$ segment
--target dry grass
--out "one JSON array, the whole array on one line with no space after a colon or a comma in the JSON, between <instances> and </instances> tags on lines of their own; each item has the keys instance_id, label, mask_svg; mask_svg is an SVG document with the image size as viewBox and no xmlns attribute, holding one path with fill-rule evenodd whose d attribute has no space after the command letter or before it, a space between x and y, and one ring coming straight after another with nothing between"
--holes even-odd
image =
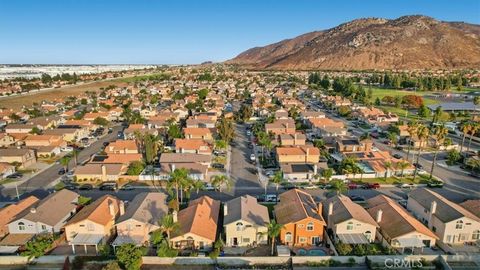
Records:
<instances>
[{"instance_id":1,"label":"dry grass","mask_svg":"<svg viewBox=\"0 0 480 270\"><path fill-rule=\"evenodd\" d=\"M19 96L5 97L0 98L0 108L6 108L10 109L19 110L24 106L31 106L34 102L39 103L44 100L51 100L60 99L68 96L77 95L81 94L87 91L97 91L101 88L109 87L109 85L125 86L128 84L120 79L116 79L114 80L100 81L88 83L80 85L72 85L54 89L41 91L42 92L34 92Z\"/></svg>"}]
</instances>

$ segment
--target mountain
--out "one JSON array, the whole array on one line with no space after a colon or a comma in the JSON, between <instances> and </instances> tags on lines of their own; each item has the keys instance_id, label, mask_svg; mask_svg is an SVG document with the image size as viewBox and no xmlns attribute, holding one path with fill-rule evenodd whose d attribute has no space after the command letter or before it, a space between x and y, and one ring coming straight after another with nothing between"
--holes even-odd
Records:
<instances>
[{"instance_id":1,"label":"mountain","mask_svg":"<svg viewBox=\"0 0 480 270\"><path fill-rule=\"evenodd\" d=\"M392 20L377 18L358 19L327 30L313 32L265 46L252 48L227 61L228 64L238 64L247 68L258 69L308 70L315 69L355 70L376 69L447 69L480 68L480 25L471 24L460 22L442 22L426 16L415 15L402 17Z\"/></svg>"}]
</instances>

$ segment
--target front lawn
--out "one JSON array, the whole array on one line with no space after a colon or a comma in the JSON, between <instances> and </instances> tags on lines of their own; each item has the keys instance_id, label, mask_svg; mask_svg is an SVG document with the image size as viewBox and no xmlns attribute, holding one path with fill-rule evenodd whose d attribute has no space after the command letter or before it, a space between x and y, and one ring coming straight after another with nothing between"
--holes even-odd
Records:
<instances>
[{"instance_id":1,"label":"front lawn","mask_svg":"<svg viewBox=\"0 0 480 270\"><path fill-rule=\"evenodd\" d=\"M379 183L380 185L385 184L397 185L398 184L427 184L429 179L429 175L427 174L418 174L414 182L413 180L413 176L399 177L391 177L383 178L385 177L375 178L365 178L360 180L359 177L354 179L350 179L355 183L361 184L368 183Z\"/></svg>"}]
</instances>

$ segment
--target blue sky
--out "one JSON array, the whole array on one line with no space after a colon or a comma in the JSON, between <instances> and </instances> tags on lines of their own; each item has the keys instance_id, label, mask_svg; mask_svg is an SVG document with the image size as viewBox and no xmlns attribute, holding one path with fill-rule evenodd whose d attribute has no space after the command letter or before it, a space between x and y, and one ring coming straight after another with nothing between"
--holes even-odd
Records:
<instances>
[{"instance_id":1,"label":"blue sky","mask_svg":"<svg viewBox=\"0 0 480 270\"><path fill-rule=\"evenodd\" d=\"M117 0L0 0L0 63L91 63L172 64L197 63L208 60L217 61L226 60L251 47L264 45L311 31L329 28L350 20L363 17L375 17L394 18L405 15L420 14L448 21L465 21L471 23L480 24L480 0L371 0L330 1L296 0L287 1L261 0L210 0L195 1L179 0L160 1L146 0L131 1Z\"/></svg>"}]
</instances>

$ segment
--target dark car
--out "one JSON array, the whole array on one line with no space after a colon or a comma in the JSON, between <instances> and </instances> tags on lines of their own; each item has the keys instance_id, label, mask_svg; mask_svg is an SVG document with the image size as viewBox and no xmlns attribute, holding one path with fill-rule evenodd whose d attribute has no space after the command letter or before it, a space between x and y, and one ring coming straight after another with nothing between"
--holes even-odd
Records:
<instances>
[{"instance_id":1,"label":"dark car","mask_svg":"<svg viewBox=\"0 0 480 270\"><path fill-rule=\"evenodd\" d=\"M7 176L6 178L11 179L18 179L23 177L23 174L19 173L14 173L12 174Z\"/></svg>"},{"instance_id":2,"label":"dark car","mask_svg":"<svg viewBox=\"0 0 480 270\"><path fill-rule=\"evenodd\" d=\"M66 184L64 188L70 190L75 190L77 187L75 185L71 184Z\"/></svg>"},{"instance_id":3,"label":"dark car","mask_svg":"<svg viewBox=\"0 0 480 270\"><path fill-rule=\"evenodd\" d=\"M115 191L116 190L116 186L114 185L103 185L101 186L100 186L99 190Z\"/></svg>"},{"instance_id":4,"label":"dark car","mask_svg":"<svg viewBox=\"0 0 480 270\"><path fill-rule=\"evenodd\" d=\"M363 184L362 188L367 189L376 189L380 188L380 184L378 183L368 183L364 185Z\"/></svg>"},{"instance_id":5,"label":"dark car","mask_svg":"<svg viewBox=\"0 0 480 270\"><path fill-rule=\"evenodd\" d=\"M64 175L66 172L65 168L61 168L58 172L59 175Z\"/></svg>"},{"instance_id":6,"label":"dark car","mask_svg":"<svg viewBox=\"0 0 480 270\"><path fill-rule=\"evenodd\" d=\"M417 163L413 163L413 166L418 169L423 169L423 166L421 164Z\"/></svg>"},{"instance_id":7,"label":"dark car","mask_svg":"<svg viewBox=\"0 0 480 270\"><path fill-rule=\"evenodd\" d=\"M397 153L398 154L393 154L393 157L397 159L402 159L402 156L401 155Z\"/></svg>"},{"instance_id":8,"label":"dark car","mask_svg":"<svg viewBox=\"0 0 480 270\"><path fill-rule=\"evenodd\" d=\"M428 187L435 188L439 188L443 187L444 183L442 181L432 180L433 181L429 181L427 184Z\"/></svg>"},{"instance_id":9,"label":"dark car","mask_svg":"<svg viewBox=\"0 0 480 270\"><path fill-rule=\"evenodd\" d=\"M248 146L249 149L253 149L253 144L251 143L249 143Z\"/></svg>"},{"instance_id":10,"label":"dark car","mask_svg":"<svg viewBox=\"0 0 480 270\"><path fill-rule=\"evenodd\" d=\"M84 184L80 186L79 189L80 190L91 190L93 189L93 185L89 184Z\"/></svg>"},{"instance_id":11,"label":"dark car","mask_svg":"<svg viewBox=\"0 0 480 270\"><path fill-rule=\"evenodd\" d=\"M361 196L354 195L350 195L349 198L354 202L360 203L365 202L365 198Z\"/></svg>"},{"instance_id":12,"label":"dark car","mask_svg":"<svg viewBox=\"0 0 480 270\"><path fill-rule=\"evenodd\" d=\"M213 168L220 169L224 169L225 166L223 164L217 163L213 163L212 166Z\"/></svg>"}]
</instances>

